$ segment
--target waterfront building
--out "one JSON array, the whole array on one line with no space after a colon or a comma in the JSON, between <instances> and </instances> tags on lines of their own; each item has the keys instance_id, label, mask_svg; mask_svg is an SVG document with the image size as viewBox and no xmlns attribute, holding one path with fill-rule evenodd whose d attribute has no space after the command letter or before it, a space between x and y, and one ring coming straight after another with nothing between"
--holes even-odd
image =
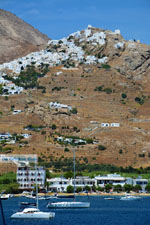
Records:
<instances>
[{"instance_id":1,"label":"waterfront building","mask_svg":"<svg viewBox=\"0 0 150 225\"><path fill-rule=\"evenodd\" d=\"M95 184L95 179L94 178L90 178L87 176L77 176L75 179L75 186L76 188L81 187L82 189L83 191L87 185L88 186L92 188ZM71 179L70 181L70 185L74 186L74 179Z\"/></svg>"},{"instance_id":2,"label":"waterfront building","mask_svg":"<svg viewBox=\"0 0 150 225\"><path fill-rule=\"evenodd\" d=\"M147 179L143 179L140 177L136 178L138 179L133 179L133 186L138 185L140 185L142 189L142 191L145 191L145 188L148 183L148 180Z\"/></svg>"},{"instance_id":3,"label":"waterfront building","mask_svg":"<svg viewBox=\"0 0 150 225\"><path fill-rule=\"evenodd\" d=\"M36 170L30 167L26 166L19 166L17 169L17 181L19 185L19 188L24 190L25 189L33 189L36 183ZM37 167L37 183L40 188L44 188L45 184L46 174L44 169L42 168L44 167Z\"/></svg>"},{"instance_id":4,"label":"waterfront building","mask_svg":"<svg viewBox=\"0 0 150 225\"><path fill-rule=\"evenodd\" d=\"M49 184L49 190L53 192L66 192L67 190L67 186L71 185L70 184L70 179L68 179L61 177L62 178L58 177L60 178L55 178L47 179L47 181Z\"/></svg>"},{"instance_id":5,"label":"waterfront building","mask_svg":"<svg viewBox=\"0 0 150 225\"><path fill-rule=\"evenodd\" d=\"M105 187L106 184L118 185L118 184L122 186L124 186L124 185L126 182L126 178L123 177L117 174L109 174L107 175L102 176L100 175L95 177L95 184L96 186Z\"/></svg>"}]
</instances>

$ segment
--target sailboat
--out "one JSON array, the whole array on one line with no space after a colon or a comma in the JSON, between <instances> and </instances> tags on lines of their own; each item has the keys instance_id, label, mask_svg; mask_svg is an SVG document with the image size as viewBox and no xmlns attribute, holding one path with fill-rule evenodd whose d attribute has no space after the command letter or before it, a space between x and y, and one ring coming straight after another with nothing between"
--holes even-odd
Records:
<instances>
[{"instance_id":1,"label":"sailboat","mask_svg":"<svg viewBox=\"0 0 150 225\"><path fill-rule=\"evenodd\" d=\"M37 166L35 162L36 178L36 208L28 207L30 208L25 208L20 212L19 212L12 214L11 219L48 219L53 218L55 217L55 213L53 212L43 212L39 210L38 205L38 193L37 178Z\"/></svg>"},{"instance_id":2,"label":"sailboat","mask_svg":"<svg viewBox=\"0 0 150 225\"><path fill-rule=\"evenodd\" d=\"M74 201L72 202L65 201L63 202L49 202L47 206L49 208L65 209L72 208L88 208L90 207L90 203L88 202L79 202L75 200L75 149L74 151L74 158L73 156L74 160Z\"/></svg>"}]
</instances>

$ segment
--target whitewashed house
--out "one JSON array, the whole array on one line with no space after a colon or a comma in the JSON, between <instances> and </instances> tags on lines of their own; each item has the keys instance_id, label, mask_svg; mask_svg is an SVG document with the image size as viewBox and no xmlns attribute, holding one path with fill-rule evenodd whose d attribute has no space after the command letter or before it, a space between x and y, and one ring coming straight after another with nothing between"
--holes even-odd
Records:
<instances>
[{"instance_id":1,"label":"whitewashed house","mask_svg":"<svg viewBox=\"0 0 150 225\"><path fill-rule=\"evenodd\" d=\"M110 127L120 127L120 123L112 123L111 122Z\"/></svg>"},{"instance_id":2,"label":"whitewashed house","mask_svg":"<svg viewBox=\"0 0 150 225\"><path fill-rule=\"evenodd\" d=\"M109 127L111 125L108 123L101 123L101 127Z\"/></svg>"}]
</instances>

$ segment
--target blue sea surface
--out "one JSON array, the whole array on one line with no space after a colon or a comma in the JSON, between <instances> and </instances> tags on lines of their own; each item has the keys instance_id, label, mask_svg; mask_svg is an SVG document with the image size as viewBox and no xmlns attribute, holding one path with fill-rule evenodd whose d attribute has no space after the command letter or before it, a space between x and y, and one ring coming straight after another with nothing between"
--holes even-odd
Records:
<instances>
[{"instance_id":1,"label":"blue sea surface","mask_svg":"<svg viewBox=\"0 0 150 225\"><path fill-rule=\"evenodd\" d=\"M95 196L85 197L77 196L77 201L88 201L92 204L90 208L80 209L59 209L51 210L46 207L48 201L44 200L39 200L39 208L44 211L52 211L56 213L54 219L46 220L13 220L9 217L14 213L18 211L19 207L19 203L23 201L29 201L24 197L16 197L6 200L2 201L5 218L6 225L46 225L50 224L55 225L150 225L150 197L143 197L138 200L125 201L121 201L119 196L114 197L114 200L105 200L106 197L100 196ZM2 219L0 213L0 225L2 225Z\"/></svg>"}]
</instances>

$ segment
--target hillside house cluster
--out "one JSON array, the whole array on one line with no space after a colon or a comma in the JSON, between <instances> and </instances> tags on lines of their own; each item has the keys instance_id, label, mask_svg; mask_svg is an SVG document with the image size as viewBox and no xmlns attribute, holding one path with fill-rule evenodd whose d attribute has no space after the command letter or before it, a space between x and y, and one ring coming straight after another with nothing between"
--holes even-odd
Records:
<instances>
[{"instance_id":1,"label":"hillside house cluster","mask_svg":"<svg viewBox=\"0 0 150 225\"><path fill-rule=\"evenodd\" d=\"M23 138L28 139L31 135L26 133L22 134L12 135L8 132L4 133L0 133L0 142L4 141L9 144L15 144L16 142L16 136L21 136Z\"/></svg>"},{"instance_id":2,"label":"hillside house cluster","mask_svg":"<svg viewBox=\"0 0 150 225\"><path fill-rule=\"evenodd\" d=\"M19 94L24 90L23 87L20 87L16 85L11 81L10 81L5 78L6 76L6 74L4 73L0 73L0 83L2 86L3 92L2 96L6 96L10 95Z\"/></svg>"},{"instance_id":3,"label":"hillside house cluster","mask_svg":"<svg viewBox=\"0 0 150 225\"><path fill-rule=\"evenodd\" d=\"M70 144L79 144L80 145L87 144L87 141L82 139L71 138L67 138L63 137L59 136L61 137L57 137L57 141L60 142L62 142Z\"/></svg>"},{"instance_id":4,"label":"hillside house cluster","mask_svg":"<svg viewBox=\"0 0 150 225\"><path fill-rule=\"evenodd\" d=\"M8 132L4 133L0 133L0 141L4 141L3 140L7 141L11 139L12 137L12 135Z\"/></svg>"}]
</instances>

